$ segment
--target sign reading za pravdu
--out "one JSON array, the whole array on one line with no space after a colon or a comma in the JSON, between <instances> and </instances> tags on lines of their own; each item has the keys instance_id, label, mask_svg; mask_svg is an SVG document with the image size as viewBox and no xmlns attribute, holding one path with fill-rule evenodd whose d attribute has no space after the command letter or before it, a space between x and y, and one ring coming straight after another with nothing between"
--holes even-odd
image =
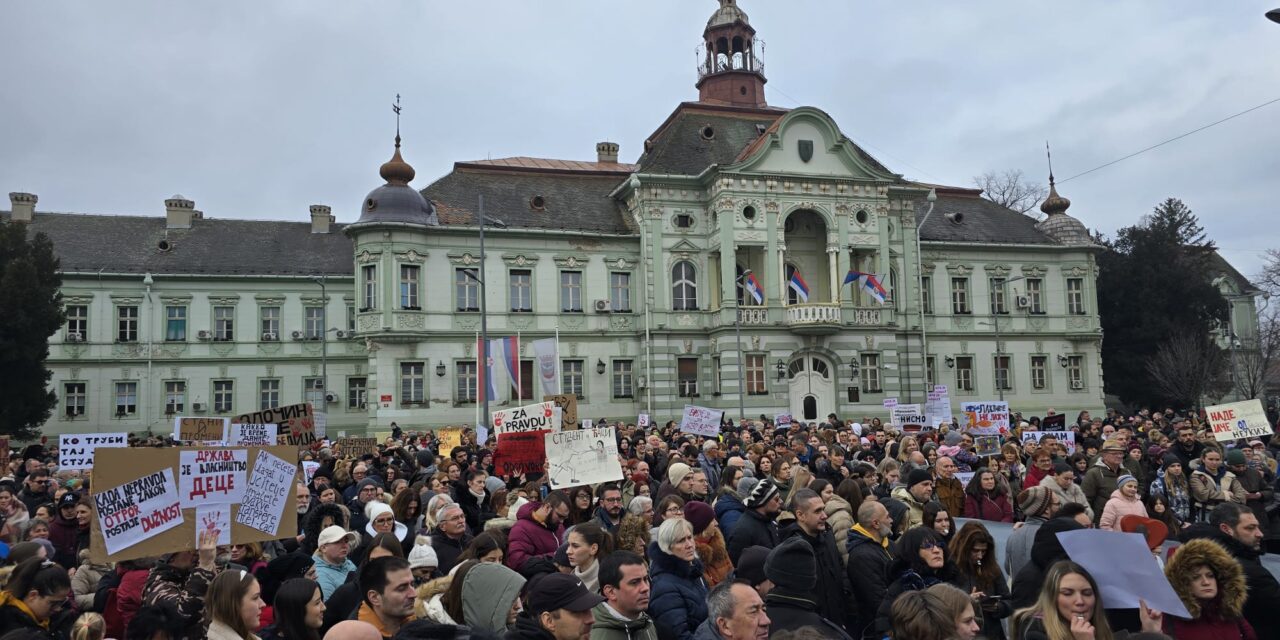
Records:
<instances>
[{"instance_id":1,"label":"sign reading za pravdu","mask_svg":"<svg viewBox=\"0 0 1280 640\"><path fill-rule=\"evenodd\" d=\"M507 433L537 431L550 431L557 432L561 430L561 425L555 418L555 402L545 402L492 412L492 425L495 436Z\"/></svg>"}]
</instances>

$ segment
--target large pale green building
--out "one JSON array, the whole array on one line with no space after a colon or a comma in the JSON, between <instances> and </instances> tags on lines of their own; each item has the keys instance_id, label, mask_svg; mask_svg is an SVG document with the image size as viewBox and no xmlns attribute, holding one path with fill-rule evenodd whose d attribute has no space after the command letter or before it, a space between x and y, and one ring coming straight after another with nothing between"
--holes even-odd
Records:
<instances>
[{"instance_id":1,"label":"large pale green building","mask_svg":"<svg viewBox=\"0 0 1280 640\"><path fill-rule=\"evenodd\" d=\"M519 334L524 397L539 399L530 341L558 336L563 391L581 396L580 415L593 418L676 417L688 402L749 415L887 417L883 401L920 402L934 385L947 385L953 403L1003 398L1031 413L1102 408L1100 329L1095 293L1097 247L1055 190L1044 204L1043 222L988 202L975 190L915 183L896 174L850 141L827 114L816 108L781 109L767 106L762 49L745 14L732 0L723 0L704 31L697 101L681 103L648 137L634 165L618 161L618 144L600 143L591 162L523 157L456 163L450 173L419 191L399 149L381 171L385 184L372 191L342 225L327 206L315 205L299 222L217 219L179 195L164 201L165 216L102 216L36 211L36 196L14 192L8 220L50 235L62 262L68 326L51 340L52 384L60 399L49 432L167 430L173 415L227 415L307 400L326 406L330 434L386 430L392 421L404 426L471 424L478 419L476 341L480 325L478 226L481 198L489 222L483 271L490 338ZM883 305L844 279L851 270L880 275L889 298ZM761 286L759 304L743 284L750 279Z\"/></svg>"}]
</instances>

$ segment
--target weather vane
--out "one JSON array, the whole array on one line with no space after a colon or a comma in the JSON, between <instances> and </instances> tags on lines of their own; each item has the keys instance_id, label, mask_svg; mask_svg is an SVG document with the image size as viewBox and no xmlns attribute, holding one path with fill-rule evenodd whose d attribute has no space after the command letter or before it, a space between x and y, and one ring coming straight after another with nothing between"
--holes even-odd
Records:
<instances>
[{"instance_id":1,"label":"weather vane","mask_svg":"<svg viewBox=\"0 0 1280 640\"><path fill-rule=\"evenodd\" d=\"M395 102L393 105L393 110L396 115L396 137L398 142L400 136L400 116L402 108L400 105L400 100L401 96L397 93Z\"/></svg>"},{"instance_id":2,"label":"weather vane","mask_svg":"<svg viewBox=\"0 0 1280 640\"><path fill-rule=\"evenodd\" d=\"M1050 183L1052 184L1054 181L1052 166L1052 161L1050 148L1049 143L1046 139L1046 154L1048 162Z\"/></svg>"}]
</instances>

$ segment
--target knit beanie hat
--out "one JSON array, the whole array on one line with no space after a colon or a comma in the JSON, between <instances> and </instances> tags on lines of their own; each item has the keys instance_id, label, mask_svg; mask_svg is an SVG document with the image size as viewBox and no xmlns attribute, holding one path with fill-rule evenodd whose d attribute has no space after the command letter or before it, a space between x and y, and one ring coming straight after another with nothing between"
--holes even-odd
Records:
<instances>
[{"instance_id":1,"label":"knit beanie hat","mask_svg":"<svg viewBox=\"0 0 1280 640\"><path fill-rule=\"evenodd\" d=\"M1178 456L1171 452L1167 452L1162 458L1161 468L1166 470L1171 466L1175 464L1181 465L1182 461Z\"/></svg>"},{"instance_id":2,"label":"knit beanie hat","mask_svg":"<svg viewBox=\"0 0 1280 640\"><path fill-rule=\"evenodd\" d=\"M412 549L407 559L411 568L438 568L439 565L438 556L431 545L430 539L425 536L418 536Z\"/></svg>"},{"instance_id":3,"label":"knit beanie hat","mask_svg":"<svg viewBox=\"0 0 1280 640\"><path fill-rule=\"evenodd\" d=\"M957 446L961 444L962 440L962 436L960 432L956 430L950 430L944 438L944 444L948 446Z\"/></svg>"},{"instance_id":4,"label":"knit beanie hat","mask_svg":"<svg viewBox=\"0 0 1280 640\"><path fill-rule=\"evenodd\" d=\"M753 489L759 481L759 480L753 477L745 477L740 479L737 485L737 492L739 496L749 496Z\"/></svg>"},{"instance_id":5,"label":"knit beanie hat","mask_svg":"<svg viewBox=\"0 0 1280 640\"><path fill-rule=\"evenodd\" d=\"M757 483L745 500L744 505L749 509L754 509L762 506L768 503L772 498L778 494L778 488L771 478L765 478Z\"/></svg>"},{"instance_id":6,"label":"knit beanie hat","mask_svg":"<svg viewBox=\"0 0 1280 640\"><path fill-rule=\"evenodd\" d=\"M1053 471L1055 475L1059 475L1074 470L1071 466L1064 462L1058 462L1053 464Z\"/></svg>"},{"instance_id":7,"label":"knit beanie hat","mask_svg":"<svg viewBox=\"0 0 1280 640\"><path fill-rule=\"evenodd\" d=\"M669 465L667 472L668 480L673 487L679 485L692 471L691 467L685 463L677 462Z\"/></svg>"},{"instance_id":8,"label":"knit beanie hat","mask_svg":"<svg viewBox=\"0 0 1280 640\"><path fill-rule=\"evenodd\" d=\"M690 501L684 505L684 516L693 526L693 532L695 536L702 534L715 519L714 509L705 503L697 501Z\"/></svg>"},{"instance_id":9,"label":"knit beanie hat","mask_svg":"<svg viewBox=\"0 0 1280 640\"><path fill-rule=\"evenodd\" d=\"M1233 448L1227 451L1225 458L1227 465L1243 465L1248 464L1242 450L1238 448Z\"/></svg>"},{"instance_id":10,"label":"knit beanie hat","mask_svg":"<svg viewBox=\"0 0 1280 640\"><path fill-rule=\"evenodd\" d=\"M1118 477L1116 485L1118 489L1123 487L1126 483L1131 482L1137 483L1137 479L1132 475L1126 473Z\"/></svg>"},{"instance_id":11,"label":"knit beanie hat","mask_svg":"<svg viewBox=\"0 0 1280 640\"><path fill-rule=\"evenodd\" d=\"M905 485L908 489L908 490L917 484L933 480L932 476L926 469L918 468L914 468L908 473Z\"/></svg>"},{"instance_id":12,"label":"knit beanie hat","mask_svg":"<svg viewBox=\"0 0 1280 640\"><path fill-rule=\"evenodd\" d=\"M1041 486L1035 486L1021 492L1018 496L1018 504L1024 514L1028 516L1040 516L1046 513L1050 507L1051 503L1051 493L1049 488Z\"/></svg>"},{"instance_id":13,"label":"knit beanie hat","mask_svg":"<svg viewBox=\"0 0 1280 640\"><path fill-rule=\"evenodd\" d=\"M789 538L770 551L765 562L764 571L767 578L773 582L777 587L795 592L807 593L812 591L817 583L817 564L813 549L800 535Z\"/></svg>"},{"instance_id":14,"label":"knit beanie hat","mask_svg":"<svg viewBox=\"0 0 1280 640\"><path fill-rule=\"evenodd\" d=\"M766 547L758 545L746 548L740 556L739 562L733 575L734 581L744 583L754 588L768 579L765 573L765 566L770 550Z\"/></svg>"}]
</instances>

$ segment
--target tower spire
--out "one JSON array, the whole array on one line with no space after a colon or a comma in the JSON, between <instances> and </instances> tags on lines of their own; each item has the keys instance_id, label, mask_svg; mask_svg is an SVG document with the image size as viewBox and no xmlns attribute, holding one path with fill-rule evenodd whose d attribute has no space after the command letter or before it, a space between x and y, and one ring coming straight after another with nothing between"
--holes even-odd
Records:
<instances>
[{"instance_id":1,"label":"tower spire","mask_svg":"<svg viewBox=\"0 0 1280 640\"><path fill-rule=\"evenodd\" d=\"M699 62L697 87L699 91L699 101L759 108L767 106L764 93L765 76L762 55L764 43L759 39L746 14L734 0L719 0L719 7L708 20L703 36L703 42L698 49Z\"/></svg>"},{"instance_id":2,"label":"tower spire","mask_svg":"<svg viewBox=\"0 0 1280 640\"><path fill-rule=\"evenodd\" d=\"M415 170L406 162L401 157L400 117L402 108L400 104L400 96L398 93L393 108L396 119L396 133L393 157L381 166L379 172L381 176L388 184L397 185L407 185L416 175Z\"/></svg>"},{"instance_id":3,"label":"tower spire","mask_svg":"<svg viewBox=\"0 0 1280 640\"><path fill-rule=\"evenodd\" d=\"M1050 187L1048 195L1042 203L1040 208L1042 212L1049 216L1056 214L1064 214L1070 205L1070 200L1059 195L1056 190L1055 178L1053 173L1051 152L1049 142L1046 140L1046 153L1049 170L1049 183Z\"/></svg>"}]
</instances>

